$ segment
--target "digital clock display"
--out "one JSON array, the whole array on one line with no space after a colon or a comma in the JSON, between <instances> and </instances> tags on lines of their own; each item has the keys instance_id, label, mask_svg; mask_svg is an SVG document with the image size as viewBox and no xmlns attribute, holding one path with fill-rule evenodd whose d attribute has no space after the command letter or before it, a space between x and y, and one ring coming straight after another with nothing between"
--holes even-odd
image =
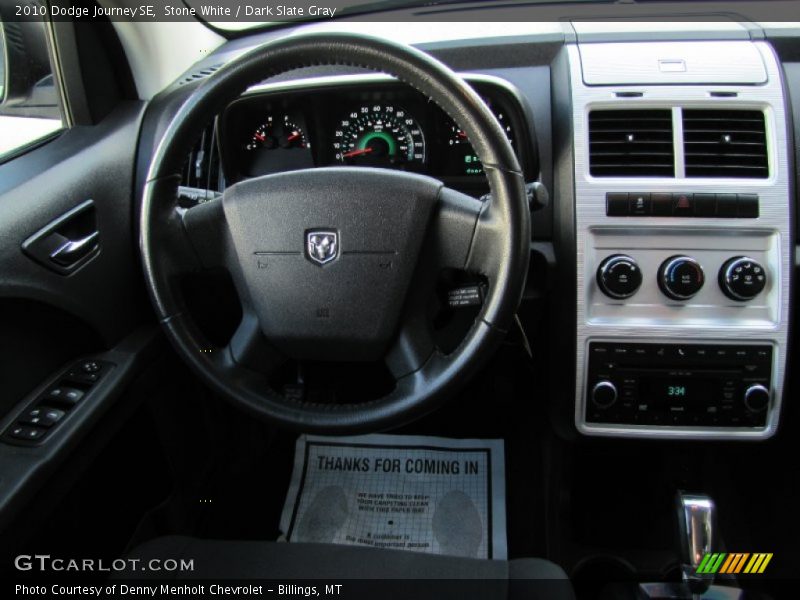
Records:
<instances>
[{"instance_id":1,"label":"digital clock display","mask_svg":"<svg viewBox=\"0 0 800 600\"><path fill-rule=\"evenodd\" d=\"M704 400L710 400L715 393L716 386L713 381L705 379L697 379L689 377L650 377L642 380L640 386L640 401L645 401L652 404L666 406L680 405L690 409L692 404L705 405Z\"/></svg>"}]
</instances>

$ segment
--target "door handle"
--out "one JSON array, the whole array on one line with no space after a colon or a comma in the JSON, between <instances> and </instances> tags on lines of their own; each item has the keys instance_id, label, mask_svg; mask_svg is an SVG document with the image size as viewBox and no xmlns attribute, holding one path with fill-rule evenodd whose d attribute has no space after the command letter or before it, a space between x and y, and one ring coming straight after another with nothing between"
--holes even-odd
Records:
<instances>
[{"instance_id":1,"label":"door handle","mask_svg":"<svg viewBox=\"0 0 800 600\"><path fill-rule=\"evenodd\" d=\"M62 275L69 275L81 268L100 253L100 232L93 200L87 200L56 219L26 239L21 246L24 253L43 266Z\"/></svg>"},{"instance_id":2,"label":"door handle","mask_svg":"<svg viewBox=\"0 0 800 600\"><path fill-rule=\"evenodd\" d=\"M99 232L95 231L90 234L82 238L75 240L66 239L66 241L54 251L50 255L50 259L59 265L67 267L77 262L97 248L99 244Z\"/></svg>"}]
</instances>

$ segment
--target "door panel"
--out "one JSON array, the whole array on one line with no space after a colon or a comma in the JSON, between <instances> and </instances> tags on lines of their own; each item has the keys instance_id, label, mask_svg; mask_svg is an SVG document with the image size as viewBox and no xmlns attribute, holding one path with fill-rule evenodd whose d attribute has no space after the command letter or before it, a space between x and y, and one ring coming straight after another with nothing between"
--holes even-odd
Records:
<instances>
[{"instance_id":1,"label":"door panel","mask_svg":"<svg viewBox=\"0 0 800 600\"><path fill-rule=\"evenodd\" d=\"M3 310L2 321L11 325L0 329L2 353L14 358L0 361L0 380L10 384L13 393L5 395L3 408L38 384L43 373L48 373L65 361L80 354L110 348L145 319L147 303L142 290L136 244L133 238L132 178L136 145L143 105L137 102L125 102L98 125L74 127L52 142L0 166L0 306ZM99 249L90 260L69 274L62 274L44 266L22 251L23 241L87 200L93 200Z\"/></svg>"}]
</instances>

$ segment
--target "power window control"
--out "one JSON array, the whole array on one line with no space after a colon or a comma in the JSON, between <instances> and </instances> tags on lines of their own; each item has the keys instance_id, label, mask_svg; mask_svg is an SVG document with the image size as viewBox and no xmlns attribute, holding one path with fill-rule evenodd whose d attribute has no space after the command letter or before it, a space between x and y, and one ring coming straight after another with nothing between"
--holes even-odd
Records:
<instances>
[{"instance_id":1,"label":"power window control","mask_svg":"<svg viewBox=\"0 0 800 600\"><path fill-rule=\"evenodd\" d=\"M9 436L16 439L31 441L38 440L46 433L46 429L34 426L26 425L18 423L11 427L8 431Z\"/></svg>"},{"instance_id":2,"label":"power window control","mask_svg":"<svg viewBox=\"0 0 800 600\"><path fill-rule=\"evenodd\" d=\"M52 389L46 394L45 399L51 402L70 407L75 405L82 399L84 392L78 389L64 386L60 386Z\"/></svg>"},{"instance_id":3,"label":"power window control","mask_svg":"<svg viewBox=\"0 0 800 600\"><path fill-rule=\"evenodd\" d=\"M65 411L54 408L41 407L37 407L28 411L19 421L25 424L48 428L59 422L65 415Z\"/></svg>"}]
</instances>

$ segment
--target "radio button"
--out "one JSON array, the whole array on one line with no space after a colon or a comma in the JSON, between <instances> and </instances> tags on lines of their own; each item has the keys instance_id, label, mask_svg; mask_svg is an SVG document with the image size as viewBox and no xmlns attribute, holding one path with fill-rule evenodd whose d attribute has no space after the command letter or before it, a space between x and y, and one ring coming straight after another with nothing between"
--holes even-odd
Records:
<instances>
[{"instance_id":1,"label":"radio button","mask_svg":"<svg viewBox=\"0 0 800 600\"><path fill-rule=\"evenodd\" d=\"M721 268L719 274L719 285L723 292L728 298L738 301L747 301L752 299L762 292L766 285L767 276L765 268L757 262L747 256L740 256L729 259Z\"/></svg>"},{"instance_id":2,"label":"radio button","mask_svg":"<svg viewBox=\"0 0 800 600\"><path fill-rule=\"evenodd\" d=\"M592 403L597 407L603 409L611 407L616 401L618 396L616 386L611 382L607 380L602 380L595 384L592 390L591 395Z\"/></svg>"},{"instance_id":3,"label":"radio button","mask_svg":"<svg viewBox=\"0 0 800 600\"><path fill-rule=\"evenodd\" d=\"M673 256L664 261L658 271L658 283L661 290L666 296L674 300L686 300L691 298L699 292L704 283L704 275L703 270L699 263L691 257L683 256Z\"/></svg>"},{"instance_id":4,"label":"radio button","mask_svg":"<svg viewBox=\"0 0 800 600\"><path fill-rule=\"evenodd\" d=\"M596 279L599 287L604 294L615 299L624 299L633 296L639 288L642 282L641 270L635 260L629 256L618 254L606 258L598 268Z\"/></svg>"},{"instance_id":5,"label":"radio button","mask_svg":"<svg viewBox=\"0 0 800 600\"><path fill-rule=\"evenodd\" d=\"M770 392L766 387L760 384L756 384L748 387L744 394L744 403L747 409L753 413L757 413L765 411L769 405L770 399Z\"/></svg>"}]
</instances>

